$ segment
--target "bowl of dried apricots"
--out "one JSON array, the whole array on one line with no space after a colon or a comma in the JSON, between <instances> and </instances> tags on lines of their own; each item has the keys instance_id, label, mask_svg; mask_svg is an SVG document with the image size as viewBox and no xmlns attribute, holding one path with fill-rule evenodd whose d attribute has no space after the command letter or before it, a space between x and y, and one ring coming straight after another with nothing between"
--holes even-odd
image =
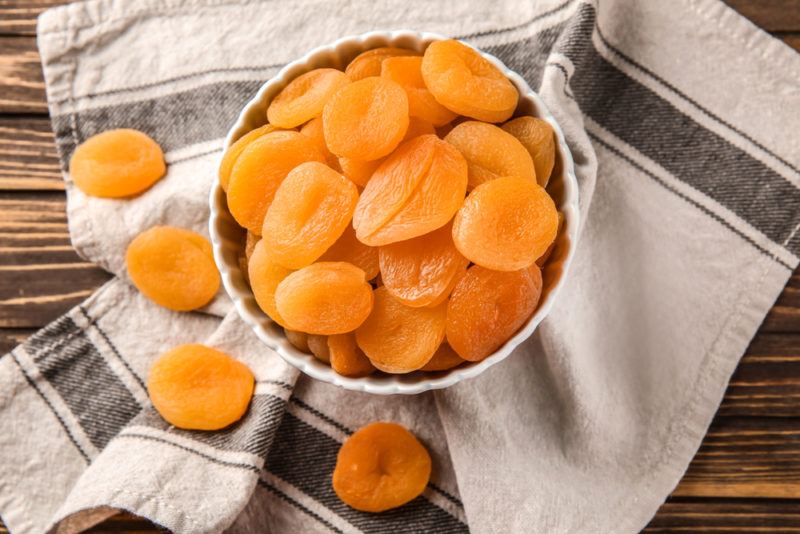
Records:
<instances>
[{"instance_id":1,"label":"bowl of dried apricots","mask_svg":"<svg viewBox=\"0 0 800 534\"><path fill-rule=\"evenodd\" d=\"M211 195L210 235L222 281L238 312L265 344L307 375L345 388L379 394L412 394L448 386L477 375L504 358L529 337L548 312L565 279L573 254L579 224L578 189L571 155L559 125L526 82L497 59L462 42L434 34L402 30L361 34L320 47L291 63L261 87L230 130Z\"/></svg>"}]
</instances>

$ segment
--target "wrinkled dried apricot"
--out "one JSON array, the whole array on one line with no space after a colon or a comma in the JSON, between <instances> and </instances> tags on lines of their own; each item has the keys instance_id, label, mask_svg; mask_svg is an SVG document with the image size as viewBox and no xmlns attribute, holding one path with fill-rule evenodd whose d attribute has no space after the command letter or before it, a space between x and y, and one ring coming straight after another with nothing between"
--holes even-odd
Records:
<instances>
[{"instance_id":1,"label":"wrinkled dried apricot","mask_svg":"<svg viewBox=\"0 0 800 534\"><path fill-rule=\"evenodd\" d=\"M424 135L405 142L375 171L362 193L354 213L353 223L358 239L371 246L380 246L426 234L446 224L464 201L467 179L467 163L457 149L433 135Z\"/></svg>"},{"instance_id":2,"label":"wrinkled dried apricot","mask_svg":"<svg viewBox=\"0 0 800 534\"><path fill-rule=\"evenodd\" d=\"M285 320L289 328L313 334L328 335L349 332L357 328L364 321L371 311L373 303L372 288L366 280L364 271L350 264L343 262L322 262L307 266L287 276L278 286L275 296L277 307L281 317Z\"/></svg>"},{"instance_id":3,"label":"wrinkled dried apricot","mask_svg":"<svg viewBox=\"0 0 800 534\"><path fill-rule=\"evenodd\" d=\"M331 152L338 156L365 161L375 160L387 155L395 149L401 141L407 130L409 121L408 110L408 99L404 90L394 82L377 77L370 77L347 85L338 91L325 106L323 113L323 127L326 144Z\"/></svg>"},{"instance_id":4,"label":"wrinkled dried apricot","mask_svg":"<svg viewBox=\"0 0 800 534\"><path fill-rule=\"evenodd\" d=\"M359 187L365 187L367 183L376 169L381 165L385 158L369 161L364 161L347 158L338 158L338 162L343 174Z\"/></svg>"},{"instance_id":5,"label":"wrinkled dried apricot","mask_svg":"<svg viewBox=\"0 0 800 534\"><path fill-rule=\"evenodd\" d=\"M370 361L357 345L353 332L342 334L330 335L327 340L331 367L340 375L354 378L367 376L373 372L375 368Z\"/></svg>"},{"instance_id":6,"label":"wrinkled dried apricot","mask_svg":"<svg viewBox=\"0 0 800 534\"><path fill-rule=\"evenodd\" d=\"M545 265L555 247L557 241L555 239L547 249L542 256L541 256L536 260L536 264L541 268ZM558 223L556 235L560 234L562 230L564 223L564 217L562 212L558 212Z\"/></svg>"},{"instance_id":7,"label":"wrinkled dried apricot","mask_svg":"<svg viewBox=\"0 0 800 534\"><path fill-rule=\"evenodd\" d=\"M446 108L436 100L426 86L421 74L422 57L416 56L407 56L405 57L392 57L384 59L381 65L380 76L399 84L407 93L409 104L409 115L423 120L435 126L440 126L451 121L456 117L455 113Z\"/></svg>"},{"instance_id":8,"label":"wrinkled dried apricot","mask_svg":"<svg viewBox=\"0 0 800 534\"><path fill-rule=\"evenodd\" d=\"M147 297L162 306L177 311L185 311L197 309L208 303L216 294L219 288L220 278L214 262L210 243L202 236L188 230L166 226L155 226L141 233L129 244L126 253L127 271L134 285Z\"/></svg>"},{"instance_id":9,"label":"wrinkled dried apricot","mask_svg":"<svg viewBox=\"0 0 800 534\"><path fill-rule=\"evenodd\" d=\"M335 93L352 81L343 72L330 68L318 68L303 74L292 80L272 101L267 110L267 117L270 123L283 128L292 128L300 125L320 115L325 105Z\"/></svg>"},{"instance_id":10,"label":"wrinkled dried apricot","mask_svg":"<svg viewBox=\"0 0 800 534\"><path fill-rule=\"evenodd\" d=\"M332 262L345 262L350 263L363 270L368 280L371 280L379 274L379 255L378 248L369 246L362 243L356 238L355 231L349 224L340 237L319 259L319 261Z\"/></svg>"},{"instance_id":11,"label":"wrinkled dried apricot","mask_svg":"<svg viewBox=\"0 0 800 534\"><path fill-rule=\"evenodd\" d=\"M255 246L254 250L249 260L248 271L251 288L257 303L262 310L274 321L285 328L290 328L280 315L275 302L275 293L279 283L293 271L282 266L272 259L262 239Z\"/></svg>"},{"instance_id":12,"label":"wrinkled dried apricot","mask_svg":"<svg viewBox=\"0 0 800 534\"><path fill-rule=\"evenodd\" d=\"M429 481L431 470L431 458L424 446L406 429L398 424L386 422L375 422L361 428L345 441L339 451L332 479L334 491L344 503L357 510L368 512L379 512L395 508L413 500L422 493Z\"/></svg>"},{"instance_id":13,"label":"wrinkled dried apricot","mask_svg":"<svg viewBox=\"0 0 800 534\"><path fill-rule=\"evenodd\" d=\"M408 56L418 55L413 50L391 47L381 47L363 52L354 58L347 66L344 73L353 81L357 81L369 77L376 77L381 75L381 67L384 60L391 57Z\"/></svg>"},{"instance_id":14,"label":"wrinkled dried apricot","mask_svg":"<svg viewBox=\"0 0 800 534\"><path fill-rule=\"evenodd\" d=\"M263 240L268 248L273 259L285 267L298 269L312 263L336 242L350 222L358 199L358 190L351 181L322 163L316 162L306 162L293 169L279 186L264 219L262 231Z\"/></svg>"},{"instance_id":15,"label":"wrinkled dried apricot","mask_svg":"<svg viewBox=\"0 0 800 534\"><path fill-rule=\"evenodd\" d=\"M234 142L226 151L220 163L218 174L220 185L224 191L227 191L231 172L236 161L243 150L254 140L266 134L278 130L278 128L270 124L266 124L247 133Z\"/></svg>"},{"instance_id":16,"label":"wrinkled dried apricot","mask_svg":"<svg viewBox=\"0 0 800 534\"><path fill-rule=\"evenodd\" d=\"M409 125L403 140L404 141L423 135L436 134L436 130L432 124L428 122L418 118L411 117L409 120Z\"/></svg>"},{"instance_id":17,"label":"wrinkled dried apricot","mask_svg":"<svg viewBox=\"0 0 800 534\"><path fill-rule=\"evenodd\" d=\"M468 269L466 274L455 287L447 304L447 341L460 357L470 361L479 361L490 355L506 342L533 314L540 298L542 286L541 270L535 265L521 270L504 272L485 269L477 264Z\"/></svg>"},{"instance_id":18,"label":"wrinkled dried apricot","mask_svg":"<svg viewBox=\"0 0 800 534\"><path fill-rule=\"evenodd\" d=\"M453 112L486 122L501 122L507 120L515 110L519 96L517 89L499 69L474 49L456 40L432 42L425 51L421 67L422 75L426 86L438 102Z\"/></svg>"},{"instance_id":19,"label":"wrinkled dried apricot","mask_svg":"<svg viewBox=\"0 0 800 534\"><path fill-rule=\"evenodd\" d=\"M453 225L453 238L456 248L469 260L486 268L504 271L514 271L531 265L543 254L555 239L558 225L558 217L554 202L543 188L530 180L506 177L493 180L476 187L465 200L455 217Z\"/></svg>"},{"instance_id":20,"label":"wrinkled dried apricot","mask_svg":"<svg viewBox=\"0 0 800 534\"><path fill-rule=\"evenodd\" d=\"M451 225L449 224L432 232L412 239L379 247L380 270L383 282L389 292L404 304L414 307L434 305L446 298L448 290L452 290L454 280L460 271L464 270L469 262L457 250L452 239Z\"/></svg>"},{"instance_id":21,"label":"wrinkled dried apricot","mask_svg":"<svg viewBox=\"0 0 800 534\"><path fill-rule=\"evenodd\" d=\"M153 406L167 422L179 428L197 430L216 430L224 428L240 419L246 412L254 391L254 375L246 365L221 351L199 344L186 344L177 347L161 355L150 368L147 381L147 389Z\"/></svg>"},{"instance_id":22,"label":"wrinkled dried apricot","mask_svg":"<svg viewBox=\"0 0 800 534\"><path fill-rule=\"evenodd\" d=\"M131 129L113 129L94 135L79 145L75 150L70 160L69 167L70 176L77 187L87 195L109 198L118 198L136 195L148 189L164 175L166 171L163 151L154 140L142 132Z\"/></svg>"},{"instance_id":23,"label":"wrinkled dried apricot","mask_svg":"<svg viewBox=\"0 0 800 534\"><path fill-rule=\"evenodd\" d=\"M547 186L555 161L555 136L553 128L547 121L532 116L525 116L511 120L503 125L502 129L517 138L529 153L534 162L537 182L543 187Z\"/></svg>"},{"instance_id":24,"label":"wrinkled dried apricot","mask_svg":"<svg viewBox=\"0 0 800 534\"><path fill-rule=\"evenodd\" d=\"M514 177L536 181L535 167L532 158L522 143L512 135L493 125L475 121L467 121L458 125L445 137L445 141L454 145L466 159L468 164L468 189L470 190L483 183L501 177Z\"/></svg>"},{"instance_id":25,"label":"wrinkled dried apricot","mask_svg":"<svg viewBox=\"0 0 800 534\"><path fill-rule=\"evenodd\" d=\"M325 156L327 164L333 169L338 171L341 170L337 157L329 151L325 143L321 116L317 117L304 124L300 130L300 133L312 139L315 143L317 147Z\"/></svg>"},{"instance_id":26,"label":"wrinkled dried apricot","mask_svg":"<svg viewBox=\"0 0 800 534\"><path fill-rule=\"evenodd\" d=\"M406 373L419 369L429 361L445 337L446 305L413 308L405 305L390 294L386 287L382 286L374 291L374 303L371 314L356 331L356 339L358 344L376 368L389 373Z\"/></svg>"},{"instance_id":27,"label":"wrinkled dried apricot","mask_svg":"<svg viewBox=\"0 0 800 534\"><path fill-rule=\"evenodd\" d=\"M286 337L290 344L302 352L309 353L311 352L308 343L308 334L304 332L297 331L284 328L284 333Z\"/></svg>"},{"instance_id":28,"label":"wrinkled dried apricot","mask_svg":"<svg viewBox=\"0 0 800 534\"><path fill-rule=\"evenodd\" d=\"M307 343L312 354L320 361L330 364L330 354L327 342L328 336L322 335L309 334L307 337Z\"/></svg>"},{"instance_id":29,"label":"wrinkled dried apricot","mask_svg":"<svg viewBox=\"0 0 800 534\"><path fill-rule=\"evenodd\" d=\"M325 162L325 157L309 137L293 131L276 131L261 136L250 143L237 158L232 170L227 193L227 201L230 212L239 225L260 236L264 217L281 182L292 169L302 163L309 161Z\"/></svg>"},{"instance_id":30,"label":"wrinkled dried apricot","mask_svg":"<svg viewBox=\"0 0 800 534\"><path fill-rule=\"evenodd\" d=\"M432 358L420 369L423 371L442 371L450 369L462 364L465 360L458 355L446 342L443 342L434 354Z\"/></svg>"}]
</instances>

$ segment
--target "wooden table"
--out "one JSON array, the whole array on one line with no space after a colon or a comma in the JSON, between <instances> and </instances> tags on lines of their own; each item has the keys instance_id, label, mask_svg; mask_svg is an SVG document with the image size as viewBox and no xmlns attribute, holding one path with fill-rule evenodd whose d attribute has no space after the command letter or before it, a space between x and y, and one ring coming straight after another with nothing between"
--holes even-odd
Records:
<instances>
[{"instance_id":1,"label":"wooden table","mask_svg":"<svg viewBox=\"0 0 800 534\"><path fill-rule=\"evenodd\" d=\"M800 532L800 273L798 269L765 320L734 375L714 422L682 481L645 530L649 532ZM0 354L5 353L26 337L84 299L110 277L106 272L80 259L70 245L65 212L65 195L51 131L35 37L35 19L40 11L62 0L0 0ZM731 6L794 48L800 51L800 0L726 0ZM120 531L153 530L150 522L122 513L94 531ZM0 533L7 532L0 521Z\"/></svg>"}]
</instances>

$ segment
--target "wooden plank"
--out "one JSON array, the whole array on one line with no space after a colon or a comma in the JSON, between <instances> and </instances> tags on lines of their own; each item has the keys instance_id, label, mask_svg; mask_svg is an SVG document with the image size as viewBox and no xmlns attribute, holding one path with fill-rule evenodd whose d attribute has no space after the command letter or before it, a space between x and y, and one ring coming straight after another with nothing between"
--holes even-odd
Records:
<instances>
[{"instance_id":1,"label":"wooden plank","mask_svg":"<svg viewBox=\"0 0 800 534\"><path fill-rule=\"evenodd\" d=\"M782 33L776 34L776 37L780 38L783 42L792 48L800 52L800 32L792 32L790 33ZM800 9L800 6L797 8Z\"/></svg>"},{"instance_id":2,"label":"wooden plank","mask_svg":"<svg viewBox=\"0 0 800 534\"><path fill-rule=\"evenodd\" d=\"M7 116L0 115L0 190L64 190L64 185L49 119L47 117Z\"/></svg>"},{"instance_id":3,"label":"wooden plank","mask_svg":"<svg viewBox=\"0 0 800 534\"><path fill-rule=\"evenodd\" d=\"M761 330L765 332L792 333L800 333L800 267L793 274L789 281L762 325Z\"/></svg>"},{"instance_id":4,"label":"wooden plank","mask_svg":"<svg viewBox=\"0 0 800 534\"><path fill-rule=\"evenodd\" d=\"M36 19L41 12L50 7L67 3L69 3L63 0L34 0L30 1L22 0L0 0L0 34L17 35L35 35L36 27Z\"/></svg>"},{"instance_id":5,"label":"wooden plank","mask_svg":"<svg viewBox=\"0 0 800 534\"><path fill-rule=\"evenodd\" d=\"M0 329L0 356L7 353L16 346L21 343L36 331L38 329L32 328L20 328L18 329Z\"/></svg>"},{"instance_id":6,"label":"wooden plank","mask_svg":"<svg viewBox=\"0 0 800 534\"><path fill-rule=\"evenodd\" d=\"M0 36L0 113L47 113L47 108L44 83L40 60L34 37L8 36Z\"/></svg>"},{"instance_id":7,"label":"wooden plank","mask_svg":"<svg viewBox=\"0 0 800 534\"><path fill-rule=\"evenodd\" d=\"M797 0L722 0L727 4L742 15L746 17L759 27L769 32L786 31L800 31L800 5Z\"/></svg>"},{"instance_id":8,"label":"wooden plank","mask_svg":"<svg viewBox=\"0 0 800 534\"><path fill-rule=\"evenodd\" d=\"M685 532L712 532L716 534L794 533L800 532L800 501L769 501L750 499L705 499L699 500L669 499L660 509L658 513L642 532L648 534L661 534Z\"/></svg>"}]
</instances>

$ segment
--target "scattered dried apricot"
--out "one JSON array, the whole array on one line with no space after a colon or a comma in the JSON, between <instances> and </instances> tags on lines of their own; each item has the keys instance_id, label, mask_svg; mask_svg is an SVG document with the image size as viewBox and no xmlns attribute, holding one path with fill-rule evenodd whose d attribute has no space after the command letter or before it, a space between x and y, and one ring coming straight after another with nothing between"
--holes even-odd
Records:
<instances>
[{"instance_id":1,"label":"scattered dried apricot","mask_svg":"<svg viewBox=\"0 0 800 534\"><path fill-rule=\"evenodd\" d=\"M380 75L400 85L407 93L409 104L409 115L423 120L435 126L440 126L453 120L457 115L437 102L426 86L421 73L422 57L416 56L408 56L404 57L392 57L382 60Z\"/></svg>"},{"instance_id":2,"label":"scattered dried apricot","mask_svg":"<svg viewBox=\"0 0 800 534\"><path fill-rule=\"evenodd\" d=\"M405 428L395 423L377 422L361 428L345 441L339 451L333 477L333 488L341 500L354 509L367 512L379 512L398 507L414 499L422 493L429 481L431 470L431 458L424 446Z\"/></svg>"},{"instance_id":3,"label":"scattered dried apricot","mask_svg":"<svg viewBox=\"0 0 800 534\"><path fill-rule=\"evenodd\" d=\"M274 321L285 328L289 328L279 313L276 305L275 294L278 285L293 271L282 266L272 259L262 239L256 245L249 261L248 272L252 291L259 307Z\"/></svg>"},{"instance_id":4,"label":"scattered dried apricot","mask_svg":"<svg viewBox=\"0 0 800 534\"><path fill-rule=\"evenodd\" d=\"M285 267L298 269L312 263L336 242L350 222L358 199L358 190L351 181L322 163L316 162L306 162L294 168L281 183L265 216L262 231L263 240L268 248L273 259Z\"/></svg>"},{"instance_id":5,"label":"scattered dried apricot","mask_svg":"<svg viewBox=\"0 0 800 534\"><path fill-rule=\"evenodd\" d=\"M371 247L362 243L356 238L355 231L349 224L340 237L319 259L319 261L330 262L345 262L350 263L363 270L368 280L371 280L379 274L379 253L377 247Z\"/></svg>"},{"instance_id":6,"label":"scattered dried apricot","mask_svg":"<svg viewBox=\"0 0 800 534\"><path fill-rule=\"evenodd\" d=\"M474 49L456 40L446 40L432 42L424 53L421 70L425 85L439 103L456 113L487 122L501 122L507 120L515 110L519 96L517 89L497 67Z\"/></svg>"},{"instance_id":7,"label":"scattered dried apricot","mask_svg":"<svg viewBox=\"0 0 800 534\"><path fill-rule=\"evenodd\" d=\"M221 188L227 192L231 172L236 161L243 150L254 140L266 134L279 129L270 124L266 124L247 133L234 142L226 151L220 163L218 174Z\"/></svg>"},{"instance_id":8,"label":"scattered dried apricot","mask_svg":"<svg viewBox=\"0 0 800 534\"><path fill-rule=\"evenodd\" d=\"M418 55L413 50L391 47L381 47L363 52L354 58L347 66L344 73L353 81L357 81L369 77L376 77L381 75L381 67L384 60L391 57L408 56Z\"/></svg>"},{"instance_id":9,"label":"scattered dried apricot","mask_svg":"<svg viewBox=\"0 0 800 534\"><path fill-rule=\"evenodd\" d=\"M142 132L131 129L117 129L106 131L90 137L76 148L70 160L69 167L70 176L77 187L87 195L109 198L117 198L133 196L147 190L165 174L166 168L163 151L154 140Z\"/></svg>"},{"instance_id":10,"label":"scattered dried apricot","mask_svg":"<svg viewBox=\"0 0 800 534\"><path fill-rule=\"evenodd\" d=\"M267 110L267 117L270 123L283 128L292 128L300 125L320 115L325 105L338 90L350 83L350 79L341 71L330 68L318 68L303 74L292 80L271 102Z\"/></svg>"},{"instance_id":11,"label":"scattered dried apricot","mask_svg":"<svg viewBox=\"0 0 800 534\"><path fill-rule=\"evenodd\" d=\"M188 230L166 226L157 226L144 231L131 241L126 252L126 263L128 273L134 285L147 297L162 306L177 311L187 311L199 308L208 303L216 294L219 288L220 278L214 262L210 243L202 236Z\"/></svg>"},{"instance_id":12,"label":"scattered dried apricot","mask_svg":"<svg viewBox=\"0 0 800 534\"><path fill-rule=\"evenodd\" d=\"M434 354L432 358L420 369L423 371L442 371L450 369L462 364L465 360L458 355L446 342L443 342Z\"/></svg>"},{"instance_id":13,"label":"scattered dried apricot","mask_svg":"<svg viewBox=\"0 0 800 534\"><path fill-rule=\"evenodd\" d=\"M284 333L288 341L296 348L302 352L309 353L311 352L308 342L308 335L304 332L297 331L284 328Z\"/></svg>"},{"instance_id":14,"label":"scattered dried apricot","mask_svg":"<svg viewBox=\"0 0 800 534\"><path fill-rule=\"evenodd\" d=\"M322 335L309 334L307 337L307 343L312 354L320 361L330 364L330 354L328 344L327 342L328 336Z\"/></svg>"},{"instance_id":15,"label":"scattered dried apricot","mask_svg":"<svg viewBox=\"0 0 800 534\"><path fill-rule=\"evenodd\" d=\"M501 271L514 271L531 265L541 256L555 239L558 226L558 216L553 200L542 187L527 179L505 177L496 179L476 187L469 195L456 215L453 224L453 238L456 248L469 260L484 267Z\"/></svg>"},{"instance_id":16,"label":"scattered dried apricot","mask_svg":"<svg viewBox=\"0 0 800 534\"><path fill-rule=\"evenodd\" d=\"M240 419L246 411L254 392L254 376L246 365L221 351L199 344L186 344L177 347L161 355L153 364L148 374L147 387L151 402L160 415L169 423L179 428L197 430L216 430L224 428Z\"/></svg>"},{"instance_id":17,"label":"scattered dried apricot","mask_svg":"<svg viewBox=\"0 0 800 534\"><path fill-rule=\"evenodd\" d=\"M445 336L446 305L442 304L436 307L410 307L403 304L389 293L384 285L374 291L374 303L371 314L356 331L356 339L358 344L376 368L389 373L406 373L419 369L429 361L441 343Z\"/></svg>"},{"instance_id":18,"label":"scattered dried apricot","mask_svg":"<svg viewBox=\"0 0 800 534\"><path fill-rule=\"evenodd\" d=\"M543 188L547 185L554 166L555 158L555 136L553 128L547 121L532 116L524 116L511 120L503 125L502 129L509 133L519 140L529 153L534 163L537 181Z\"/></svg>"},{"instance_id":19,"label":"scattered dried apricot","mask_svg":"<svg viewBox=\"0 0 800 534\"><path fill-rule=\"evenodd\" d=\"M535 310L541 294L542 284L541 272L536 264L521 270L504 272L485 269L477 264L468 269L466 274L455 287L447 304L447 341L457 354L466 360L477 361L484 359L500 347L528 320Z\"/></svg>"},{"instance_id":20,"label":"scattered dried apricot","mask_svg":"<svg viewBox=\"0 0 800 534\"><path fill-rule=\"evenodd\" d=\"M310 265L292 273L279 284L275 294L275 298L280 316L284 318L289 328L313 334L328 335L349 332L357 328L369 316L373 303L372 288L366 280L364 271L350 264L343 262L322 262Z\"/></svg>"},{"instance_id":21,"label":"scattered dried apricot","mask_svg":"<svg viewBox=\"0 0 800 534\"><path fill-rule=\"evenodd\" d=\"M338 334L329 336L327 340L331 367L340 375L350 377L360 377L367 376L376 370L370 361L357 345L353 333Z\"/></svg>"}]
</instances>

